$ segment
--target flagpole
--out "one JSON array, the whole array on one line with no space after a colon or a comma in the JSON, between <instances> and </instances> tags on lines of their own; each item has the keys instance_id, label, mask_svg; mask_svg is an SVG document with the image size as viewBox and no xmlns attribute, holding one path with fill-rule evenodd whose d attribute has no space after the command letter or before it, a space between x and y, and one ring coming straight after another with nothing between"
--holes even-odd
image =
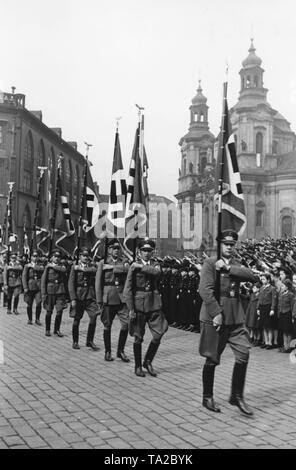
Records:
<instances>
[{"instance_id":1,"label":"flagpole","mask_svg":"<svg viewBox=\"0 0 296 470\"><path fill-rule=\"evenodd\" d=\"M220 168L218 168L219 173L218 188L218 210L217 233L217 261L221 256L221 243L222 221L222 203L223 183L223 179L225 155L225 125L226 111L227 89L228 84L226 80L223 85L223 107L222 112L221 135L220 140L221 144L220 148L221 156L219 164L220 164ZM216 295L217 301L220 301L220 271L217 271L216 291Z\"/></svg>"},{"instance_id":2,"label":"flagpole","mask_svg":"<svg viewBox=\"0 0 296 470\"><path fill-rule=\"evenodd\" d=\"M76 263L78 265L80 246L81 248L81 237L82 225L83 213L86 197L86 181L87 175L88 155L88 148L85 159L84 174L83 180L84 182L82 196L81 202L80 213L78 228L77 244Z\"/></svg>"},{"instance_id":3,"label":"flagpole","mask_svg":"<svg viewBox=\"0 0 296 470\"><path fill-rule=\"evenodd\" d=\"M52 217L51 222L51 235L50 239L49 252L48 259L50 259L51 254L53 247L53 242L55 226L55 222L57 210L58 201L59 193L59 181L60 177L61 165L63 156L62 152L58 159L57 172L56 187L54 204L54 208Z\"/></svg>"},{"instance_id":4,"label":"flagpole","mask_svg":"<svg viewBox=\"0 0 296 470\"><path fill-rule=\"evenodd\" d=\"M10 235L12 231L12 217L11 213L12 207L12 193L15 182L8 182L9 189L8 200L7 222L7 244L8 248L7 259L7 263L9 263L9 261L11 249Z\"/></svg>"},{"instance_id":5,"label":"flagpole","mask_svg":"<svg viewBox=\"0 0 296 470\"><path fill-rule=\"evenodd\" d=\"M137 104L136 105L137 109L138 108L138 143L139 155L141 166L141 170L142 168L143 158L143 149L142 151L143 137L141 132L142 118L142 112L144 109L144 107L142 107ZM136 259L136 250L137 244L138 234L134 237L133 242L133 261L137 260ZM137 231L138 229L138 209L134 210L135 219L135 223L134 230ZM135 169L137 168L137 164L136 163ZM139 184L142 184L142 180L141 183ZM137 154L136 157L137 159Z\"/></svg>"},{"instance_id":6,"label":"flagpole","mask_svg":"<svg viewBox=\"0 0 296 470\"><path fill-rule=\"evenodd\" d=\"M30 249L29 260L31 260L32 253L34 244L34 239L36 236L36 231L37 223L39 212L39 206L40 206L42 179L43 175L47 167L38 166L38 168L40 172L39 180L38 181L37 198L35 210L33 226L32 230L32 234L30 244Z\"/></svg>"}]
</instances>

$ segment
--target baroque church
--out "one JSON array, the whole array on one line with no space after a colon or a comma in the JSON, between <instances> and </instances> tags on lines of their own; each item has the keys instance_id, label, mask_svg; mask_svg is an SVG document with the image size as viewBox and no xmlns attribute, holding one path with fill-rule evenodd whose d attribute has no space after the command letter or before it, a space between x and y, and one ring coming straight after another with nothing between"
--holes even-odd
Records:
<instances>
[{"instance_id":1,"label":"baroque church","mask_svg":"<svg viewBox=\"0 0 296 470\"><path fill-rule=\"evenodd\" d=\"M238 101L230 110L230 114L242 183L247 221L247 225L241 239L260 239L264 237L278 238L296 235L296 136L290 127L290 123L266 101L268 89L264 87L262 61L258 56L252 39L247 58L243 60L240 72L240 89ZM207 100L199 83L196 96L192 100L190 108L190 123L188 132L179 142L181 149L181 166L179 172L177 200L180 213L181 227L185 224L184 207L188 207L190 231L182 230L178 248L179 251L213 249L217 227L217 203L214 197L218 139L211 133L209 128Z\"/></svg>"}]
</instances>

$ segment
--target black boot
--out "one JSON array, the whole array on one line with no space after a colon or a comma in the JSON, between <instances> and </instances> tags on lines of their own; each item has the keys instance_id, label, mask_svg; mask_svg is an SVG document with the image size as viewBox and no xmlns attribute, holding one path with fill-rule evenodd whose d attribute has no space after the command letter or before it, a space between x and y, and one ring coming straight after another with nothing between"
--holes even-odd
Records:
<instances>
[{"instance_id":1,"label":"black boot","mask_svg":"<svg viewBox=\"0 0 296 470\"><path fill-rule=\"evenodd\" d=\"M145 377L145 373L142 369L142 344L140 343L134 343L133 346L134 355L135 365L135 374L140 377Z\"/></svg>"},{"instance_id":2,"label":"black boot","mask_svg":"<svg viewBox=\"0 0 296 470\"><path fill-rule=\"evenodd\" d=\"M215 373L215 365L212 365L205 363L202 374L203 390L203 398L202 405L209 410L215 412L221 412L220 408L217 406L213 398L214 375Z\"/></svg>"},{"instance_id":3,"label":"black boot","mask_svg":"<svg viewBox=\"0 0 296 470\"><path fill-rule=\"evenodd\" d=\"M127 329L125 330L121 329L120 332L118 341L117 356L117 357L122 359L123 362L130 362L130 359L125 355L124 350L128 334L128 330Z\"/></svg>"},{"instance_id":4,"label":"black boot","mask_svg":"<svg viewBox=\"0 0 296 470\"><path fill-rule=\"evenodd\" d=\"M253 412L250 408L245 402L243 396L246 374L248 363L237 363L237 361L234 365L232 379L232 383L231 396L229 400L230 404L238 407L242 413L248 416L252 416Z\"/></svg>"},{"instance_id":5,"label":"black boot","mask_svg":"<svg viewBox=\"0 0 296 470\"><path fill-rule=\"evenodd\" d=\"M151 376L155 377L158 375L157 374L153 368L152 363L152 362L159 347L159 344L161 343L156 343L152 341L151 341L149 345L148 349L144 358L143 367L146 368L148 372Z\"/></svg>"},{"instance_id":6,"label":"black boot","mask_svg":"<svg viewBox=\"0 0 296 470\"><path fill-rule=\"evenodd\" d=\"M72 330L73 346L72 344L73 349L80 349L79 344L79 323L77 323L74 321L73 323Z\"/></svg>"},{"instance_id":7,"label":"black boot","mask_svg":"<svg viewBox=\"0 0 296 470\"><path fill-rule=\"evenodd\" d=\"M105 359L106 361L111 362L114 360L111 354L111 330L109 329L104 329L103 335L105 351Z\"/></svg>"},{"instance_id":8,"label":"black boot","mask_svg":"<svg viewBox=\"0 0 296 470\"><path fill-rule=\"evenodd\" d=\"M17 309L18 307L19 299L17 296L15 299L14 297L13 308L13 312L15 315L19 315L19 313Z\"/></svg>"},{"instance_id":9,"label":"black boot","mask_svg":"<svg viewBox=\"0 0 296 470\"><path fill-rule=\"evenodd\" d=\"M57 337L61 337L65 336L60 332L60 327L62 319L62 312L57 312L55 319L54 330L54 335L59 336Z\"/></svg>"},{"instance_id":10,"label":"black boot","mask_svg":"<svg viewBox=\"0 0 296 470\"><path fill-rule=\"evenodd\" d=\"M93 342L96 328L96 323L89 323L88 329L87 332L86 346L91 348L94 351L98 351L99 349L99 347Z\"/></svg>"},{"instance_id":11,"label":"black boot","mask_svg":"<svg viewBox=\"0 0 296 470\"><path fill-rule=\"evenodd\" d=\"M41 308L42 310L41 304L36 306L35 315L35 323L40 326L41 326L40 318L41 312Z\"/></svg>"},{"instance_id":12,"label":"black boot","mask_svg":"<svg viewBox=\"0 0 296 470\"><path fill-rule=\"evenodd\" d=\"M32 319L32 307L31 305L29 306L28 304L27 309L28 322L27 323L31 325L33 324Z\"/></svg>"},{"instance_id":13,"label":"black boot","mask_svg":"<svg viewBox=\"0 0 296 470\"><path fill-rule=\"evenodd\" d=\"M50 330L51 326L51 313L47 312L45 318L46 333L44 334L47 336L51 336Z\"/></svg>"}]
</instances>

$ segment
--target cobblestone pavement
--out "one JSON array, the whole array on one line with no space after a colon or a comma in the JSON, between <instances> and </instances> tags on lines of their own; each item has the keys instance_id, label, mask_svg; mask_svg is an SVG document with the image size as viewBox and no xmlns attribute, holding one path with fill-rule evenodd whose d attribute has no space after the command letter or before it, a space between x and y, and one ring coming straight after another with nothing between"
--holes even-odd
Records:
<instances>
[{"instance_id":1,"label":"cobblestone pavement","mask_svg":"<svg viewBox=\"0 0 296 470\"><path fill-rule=\"evenodd\" d=\"M143 379L134 375L133 362L127 364L117 359L110 363L104 361L101 323L99 319L95 340L101 349L96 353L85 346L88 318L86 313L81 323L80 350L72 350L71 328L73 320L69 318L68 311L64 311L62 327L65 337L44 337L44 326L28 325L24 306L21 302L19 316L6 314L6 309L0 307L0 337L4 352L4 360L0 365L0 449L19 449L23 448L42 449L70 448L77 449L171 449L296 448L296 364L291 363L289 354L280 354L275 350L266 351L259 348L252 349L246 384L246 398L256 414L251 418L242 416L237 408L228 404L233 358L231 350L227 348L223 356L221 366L216 369L215 396L222 409L220 414L211 413L201 406L201 371L204 360L198 356L198 334L171 328L164 337L153 365L159 374L157 379L147 375ZM115 358L119 324L116 319L112 333L113 353ZM132 339L128 337L126 352L132 359ZM147 329L144 345L144 353L150 340L150 333ZM40 319L44 324L44 311Z\"/></svg>"}]
</instances>

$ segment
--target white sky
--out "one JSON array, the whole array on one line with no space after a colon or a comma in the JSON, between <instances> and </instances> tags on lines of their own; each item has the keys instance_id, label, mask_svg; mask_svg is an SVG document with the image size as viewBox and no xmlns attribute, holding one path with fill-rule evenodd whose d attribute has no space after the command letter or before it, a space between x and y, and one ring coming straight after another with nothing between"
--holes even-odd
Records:
<instances>
[{"instance_id":1,"label":"white sky","mask_svg":"<svg viewBox=\"0 0 296 470\"><path fill-rule=\"evenodd\" d=\"M116 121L116 117L121 116L120 137L124 167L127 175L137 121L135 102L145 107L145 143L149 165L149 191L172 198L177 192L180 161L179 139L188 132L189 120L189 108L201 76L203 92L208 99L210 130L217 136L221 119L222 101L222 84L225 78L226 63L229 63L228 85L228 101L230 107L236 103L240 87L239 72L242 60L247 56L252 33L257 53L263 61L265 87L269 89L268 102L290 121L292 130L296 131L296 61L295 57L296 33L296 3L291 0L107 0L0 0L1 27L0 32L0 90L9 91L16 85L16 92L26 94L26 107L30 110L42 110L44 123L50 127L61 127L65 141L78 141L78 150L85 155L84 141L93 144L89 156L94 165L92 169L93 178L99 183L101 193L109 193Z\"/></svg>"}]
</instances>

